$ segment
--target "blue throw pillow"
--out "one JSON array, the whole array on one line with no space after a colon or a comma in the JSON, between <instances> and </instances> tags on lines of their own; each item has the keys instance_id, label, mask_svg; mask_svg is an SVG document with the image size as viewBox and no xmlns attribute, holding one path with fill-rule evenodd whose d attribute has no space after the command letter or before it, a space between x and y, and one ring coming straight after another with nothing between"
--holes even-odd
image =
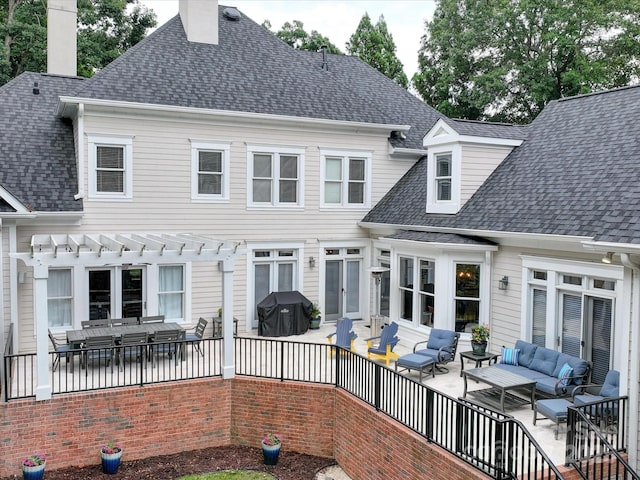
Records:
<instances>
[{"instance_id":1,"label":"blue throw pillow","mask_svg":"<svg viewBox=\"0 0 640 480\"><path fill-rule=\"evenodd\" d=\"M510 365L518 365L519 356L520 350L518 349L508 348L502 347L502 363Z\"/></svg>"},{"instance_id":2,"label":"blue throw pillow","mask_svg":"<svg viewBox=\"0 0 640 480\"><path fill-rule=\"evenodd\" d=\"M565 363L560 370L558 374L558 378L561 379L560 385L565 386L569 385L570 380L569 376L570 377L571 377L573 373L573 369L569 364Z\"/></svg>"}]
</instances>

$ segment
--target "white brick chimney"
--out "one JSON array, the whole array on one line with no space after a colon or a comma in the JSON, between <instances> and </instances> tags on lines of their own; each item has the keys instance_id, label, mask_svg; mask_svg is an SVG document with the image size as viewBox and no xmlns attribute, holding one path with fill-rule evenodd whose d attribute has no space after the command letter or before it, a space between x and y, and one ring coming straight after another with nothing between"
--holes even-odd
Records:
<instances>
[{"instance_id":1,"label":"white brick chimney","mask_svg":"<svg viewBox=\"0 0 640 480\"><path fill-rule=\"evenodd\" d=\"M76 0L47 0L47 73L73 76L77 76L77 9Z\"/></svg>"},{"instance_id":2,"label":"white brick chimney","mask_svg":"<svg viewBox=\"0 0 640 480\"><path fill-rule=\"evenodd\" d=\"M188 41L202 43L218 45L218 0L179 0L179 12L183 26L187 36Z\"/></svg>"}]
</instances>

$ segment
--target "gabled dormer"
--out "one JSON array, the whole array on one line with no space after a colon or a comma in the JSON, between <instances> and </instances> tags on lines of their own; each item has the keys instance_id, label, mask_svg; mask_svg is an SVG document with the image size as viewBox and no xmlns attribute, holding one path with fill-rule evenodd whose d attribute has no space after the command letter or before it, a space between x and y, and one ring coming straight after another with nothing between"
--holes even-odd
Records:
<instances>
[{"instance_id":1,"label":"gabled dormer","mask_svg":"<svg viewBox=\"0 0 640 480\"><path fill-rule=\"evenodd\" d=\"M427 161L427 179L429 183L427 188L426 213L456 214L495 169L513 149L521 144L524 138L525 127L503 124L462 120L447 120L439 119L424 137L422 145L428 148Z\"/></svg>"}]
</instances>

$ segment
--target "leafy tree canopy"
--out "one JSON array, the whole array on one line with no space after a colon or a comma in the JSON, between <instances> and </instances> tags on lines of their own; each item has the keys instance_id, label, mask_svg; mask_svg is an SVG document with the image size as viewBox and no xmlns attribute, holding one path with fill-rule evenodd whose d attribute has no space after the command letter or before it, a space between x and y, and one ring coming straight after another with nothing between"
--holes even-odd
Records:
<instances>
[{"instance_id":1,"label":"leafy tree canopy","mask_svg":"<svg viewBox=\"0 0 640 480\"><path fill-rule=\"evenodd\" d=\"M418 57L419 69L412 79L413 85L425 101L450 117L526 123L531 121L551 99L626 85L638 80L640 70L640 0L493 0L489 2L478 0L439 0L433 20L427 23Z\"/></svg>"},{"instance_id":2,"label":"leafy tree canopy","mask_svg":"<svg viewBox=\"0 0 640 480\"><path fill-rule=\"evenodd\" d=\"M374 26L367 12L365 13L360 22L355 32L350 38L346 45L347 52L352 55L356 56L376 69L389 78L393 80L401 86L407 88L408 84L408 80L406 75L403 70L403 65L396 55L396 47L391 34L388 31L384 16L380 16L379 20Z\"/></svg>"},{"instance_id":3,"label":"leafy tree canopy","mask_svg":"<svg viewBox=\"0 0 640 480\"><path fill-rule=\"evenodd\" d=\"M275 33L276 36L292 47L297 49L318 52L324 44L327 46L327 53L343 54L327 37L325 37L313 29L310 34L305 31L303 22L294 19L292 23L285 22L281 29ZM261 25L271 31L271 23L266 19Z\"/></svg>"},{"instance_id":4,"label":"leafy tree canopy","mask_svg":"<svg viewBox=\"0 0 640 480\"><path fill-rule=\"evenodd\" d=\"M156 26L156 16L152 11L140 5L139 0L78 0L78 75L89 77L144 38L148 29ZM0 2L0 37L4 40L0 45L0 85L25 71L46 71L46 33L47 21L46 0L5 0Z\"/></svg>"}]
</instances>

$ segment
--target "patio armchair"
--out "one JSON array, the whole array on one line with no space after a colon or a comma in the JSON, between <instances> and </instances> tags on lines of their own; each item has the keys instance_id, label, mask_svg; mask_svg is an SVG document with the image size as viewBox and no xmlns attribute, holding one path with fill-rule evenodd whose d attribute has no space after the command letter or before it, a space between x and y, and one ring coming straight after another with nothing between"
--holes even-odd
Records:
<instances>
[{"instance_id":1,"label":"patio armchair","mask_svg":"<svg viewBox=\"0 0 640 480\"><path fill-rule=\"evenodd\" d=\"M620 373L615 370L609 370L602 385L590 384L586 384L575 387L572 393L573 405L578 406L590 405L583 410L588 414L599 419L611 419L617 416L618 412L618 397L620 397Z\"/></svg>"},{"instance_id":2,"label":"patio armchair","mask_svg":"<svg viewBox=\"0 0 640 480\"><path fill-rule=\"evenodd\" d=\"M200 345L204 334L208 321L202 317L200 317L193 333L186 334L186 340L193 344L194 349L204 357L204 352Z\"/></svg>"},{"instance_id":3,"label":"patio armchair","mask_svg":"<svg viewBox=\"0 0 640 480\"><path fill-rule=\"evenodd\" d=\"M433 359L435 368L438 372L447 373L448 369L444 365L454 360L456 354L460 333L455 331L432 328L428 340L416 343L414 346L413 352L416 354L427 356Z\"/></svg>"},{"instance_id":4,"label":"patio armchair","mask_svg":"<svg viewBox=\"0 0 640 480\"><path fill-rule=\"evenodd\" d=\"M124 363L127 358L135 359L136 361L145 362L147 355L148 333L144 332L139 333L126 333L121 335L117 350L117 360L121 370L124 370Z\"/></svg>"},{"instance_id":5,"label":"patio armchair","mask_svg":"<svg viewBox=\"0 0 640 480\"><path fill-rule=\"evenodd\" d=\"M89 337L87 338L83 347L83 366L86 368L91 361L92 367L97 359L99 365L104 362L105 366L110 365L112 373L113 371L113 365L115 342L114 337L109 335L110 336L101 336Z\"/></svg>"},{"instance_id":6,"label":"patio armchair","mask_svg":"<svg viewBox=\"0 0 640 480\"><path fill-rule=\"evenodd\" d=\"M351 318L345 317L337 321L336 332L327 335L327 339L329 344L341 347L355 352L355 348L354 346L357 335L353 330L353 322ZM335 345L334 342L334 336L335 338Z\"/></svg>"},{"instance_id":7,"label":"patio armchair","mask_svg":"<svg viewBox=\"0 0 640 480\"><path fill-rule=\"evenodd\" d=\"M59 365L60 359L63 355L68 365L70 360L73 362L73 353L71 352L72 348L70 344L58 344L58 343L50 330L48 330L48 335L53 347L56 354L53 361L52 370L54 372ZM73 363L71 364L71 370L73 373Z\"/></svg>"},{"instance_id":8,"label":"patio armchair","mask_svg":"<svg viewBox=\"0 0 640 480\"><path fill-rule=\"evenodd\" d=\"M372 337L365 340L367 344L367 357L377 359L384 360L387 366L391 360L396 360L400 356L392 351L394 347L395 347L399 340L397 336L398 324L394 322L392 322L383 328L379 337ZM378 344L374 342L378 340Z\"/></svg>"}]
</instances>

